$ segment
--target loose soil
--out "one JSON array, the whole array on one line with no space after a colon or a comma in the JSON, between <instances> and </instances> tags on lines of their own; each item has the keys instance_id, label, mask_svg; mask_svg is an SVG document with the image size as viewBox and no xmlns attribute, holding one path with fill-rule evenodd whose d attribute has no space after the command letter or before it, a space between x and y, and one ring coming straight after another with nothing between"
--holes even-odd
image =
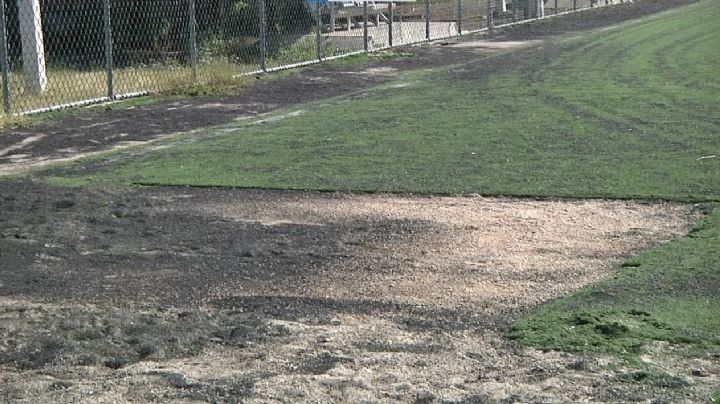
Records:
<instances>
[{"instance_id":1,"label":"loose soil","mask_svg":"<svg viewBox=\"0 0 720 404\"><path fill-rule=\"evenodd\" d=\"M661 383L635 383L619 360L521 349L504 336L510 322L534 307L611 275L623 259L684 234L702 217L703 206L607 201L536 201L479 197L428 197L174 187L121 189L52 187L32 178L0 181L0 402L60 402L447 402L704 401L720 382L720 357L686 359L662 343L649 348L642 358L668 373ZM570 30L599 27L686 3L649 1L589 11L545 24L527 24L502 31L493 43L471 39L405 48L401 56L349 66L324 64L283 78L261 80L234 96L195 99L70 116L44 125L0 133L0 173L16 173L50 162L226 122L245 116L256 116L298 103L361 91L394 78L398 72L420 68L437 68L510 46L537 46L527 39L567 35Z\"/></svg>"},{"instance_id":2,"label":"loose soil","mask_svg":"<svg viewBox=\"0 0 720 404\"><path fill-rule=\"evenodd\" d=\"M608 276L625 257L686 233L702 215L699 206L601 201L532 201L478 197L422 197L199 188L141 188L128 192L104 190L77 191L24 182L5 182L0 215L0 342L0 397L10 402L138 402L161 401L267 402L398 401L402 402L573 401L588 399L620 401L665 397L699 399L709 394L716 377L691 377L686 370L700 368L717 376L717 361L671 362L672 354L657 355L663 366L683 384L667 387L619 382L606 361L563 354L520 350L503 335L511 321L530 308Z\"/></svg>"}]
</instances>

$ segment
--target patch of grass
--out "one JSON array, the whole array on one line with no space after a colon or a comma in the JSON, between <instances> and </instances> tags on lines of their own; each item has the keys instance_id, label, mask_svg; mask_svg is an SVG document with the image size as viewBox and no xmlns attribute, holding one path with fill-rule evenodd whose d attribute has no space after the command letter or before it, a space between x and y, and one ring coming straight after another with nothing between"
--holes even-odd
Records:
<instances>
[{"instance_id":1,"label":"patch of grass","mask_svg":"<svg viewBox=\"0 0 720 404\"><path fill-rule=\"evenodd\" d=\"M103 110L128 108L154 104L158 102L190 97L213 96L232 94L237 93L237 89L248 84L250 77L237 75L237 67L229 64L213 63L215 64L198 67L201 74L200 81L193 83L186 74L170 75L164 78L163 82L148 86L158 91L145 96L126 99L108 103L94 104L81 108L68 108L42 113L26 115L0 115L0 128L12 129L22 127L30 127L69 116L85 114ZM43 97L48 102L40 106L49 105L59 102L49 94ZM75 80L79 77L72 77L68 74L65 79L53 79L61 84L63 80ZM152 74L161 74L159 69L154 69ZM22 98L16 101L22 105L26 105ZM69 101L80 98L70 95ZM141 75L146 74L139 72L136 74ZM141 78L142 83L148 83Z\"/></svg>"},{"instance_id":2,"label":"patch of grass","mask_svg":"<svg viewBox=\"0 0 720 404\"><path fill-rule=\"evenodd\" d=\"M642 383L655 385L661 387L673 389L681 389L689 386L689 383L683 379L679 377L671 375L665 372L653 370L636 370L617 374L616 380L627 383Z\"/></svg>"},{"instance_id":3,"label":"patch of grass","mask_svg":"<svg viewBox=\"0 0 720 404\"><path fill-rule=\"evenodd\" d=\"M173 84L169 84L158 92L162 97L202 97L224 95L237 93L237 88L248 85L251 79L249 76L242 76L234 74L232 69L213 69L211 68L203 71L204 81L196 82L181 80Z\"/></svg>"},{"instance_id":4,"label":"patch of grass","mask_svg":"<svg viewBox=\"0 0 720 404\"><path fill-rule=\"evenodd\" d=\"M241 65L214 60L201 63L198 67L198 83L195 87L192 83L192 71L190 67L174 61L158 62L151 65L141 65L115 69L114 74L115 90L117 94L123 94L143 91L158 92L171 90L175 88L188 88L201 87L218 89L228 82L228 78L244 72L256 70L256 66ZM20 71L11 71L11 112L27 111L79 101L99 98L107 95L106 71L101 67L89 70L81 70L49 66L47 72L48 87L43 94L36 94L27 88ZM24 122L3 111L0 117L0 123L4 126L23 124ZM180 94L179 90L173 94Z\"/></svg>"},{"instance_id":5,"label":"patch of grass","mask_svg":"<svg viewBox=\"0 0 720 404\"><path fill-rule=\"evenodd\" d=\"M717 265L720 260L720 208L716 210L688 236L642 254L635 258L612 278L584 289L573 295L550 303L514 324L509 334L523 344L558 350L611 354L628 358L636 357L644 347L654 341L667 341L686 348L691 353L720 350L720 317L717 312L720 305L720 272Z\"/></svg>"},{"instance_id":6,"label":"patch of grass","mask_svg":"<svg viewBox=\"0 0 720 404\"><path fill-rule=\"evenodd\" d=\"M268 57L267 64L270 68L316 60L318 56L318 45L317 40L314 34L309 33L298 37L280 38L277 39L278 43L271 45L272 50ZM322 42L320 51L321 55L332 55L333 51L331 45L326 42Z\"/></svg>"},{"instance_id":7,"label":"patch of grass","mask_svg":"<svg viewBox=\"0 0 720 404\"><path fill-rule=\"evenodd\" d=\"M54 176L46 179L46 182L50 185L68 187L81 188L90 185L90 180L86 178L68 177L64 177ZM0 182L4 179L10 180L16 177L12 176L4 178L0 178Z\"/></svg>"},{"instance_id":8,"label":"patch of grass","mask_svg":"<svg viewBox=\"0 0 720 404\"><path fill-rule=\"evenodd\" d=\"M720 8L714 1L620 29L590 34L572 42L478 60L445 72L415 72L399 77L397 81L350 100L340 99L313 106L303 114L257 125L247 125L223 136L149 153L145 158L113 165L93 175L94 179L151 184L434 193L474 193L522 196L588 198L651 198L700 201L720 199L720 158L701 158L720 154L720 97L720 81L714 72L720 58L710 47L720 39L720 31L713 28Z\"/></svg>"}]
</instances>

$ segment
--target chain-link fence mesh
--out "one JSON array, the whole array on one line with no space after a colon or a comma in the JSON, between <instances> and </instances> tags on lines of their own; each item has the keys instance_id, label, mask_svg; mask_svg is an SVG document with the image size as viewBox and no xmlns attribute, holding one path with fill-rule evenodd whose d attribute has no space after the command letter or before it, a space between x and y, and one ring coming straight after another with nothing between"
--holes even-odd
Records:
<instances>
[{"instance_id":1,"label":"chain-link fence mesh","mask_svg":"<svg viewBox=\"0 0 720 404\"><path fill-rule=\"evenodd\" d=\"M0 0L0 65L2 69L3 113L18 113L106 100L197 83L226 80L241 74L281 68L363 51L372 51L388 47L450 37L499 25L594 6L601 0L418 0L414 1L280 0Z\"/></svg>"}]
</instances>

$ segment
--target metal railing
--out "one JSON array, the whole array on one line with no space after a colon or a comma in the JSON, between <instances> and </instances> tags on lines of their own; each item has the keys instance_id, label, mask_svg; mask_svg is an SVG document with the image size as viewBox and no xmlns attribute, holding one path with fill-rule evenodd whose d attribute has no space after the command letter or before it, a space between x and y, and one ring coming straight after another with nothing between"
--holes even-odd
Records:
<instances>
[{"instance_id":1,"label":"metal railing","mask_svg":"<svg viewBox=\"0 0 720 404\"><path fill-rule=\"evenodd\" d=\"M272 71L362 52L370 52L390 47L455 36L496 26L591 7L594 0L429 0L386 2L375 1L279 0L0 0L0 60L4 114L22 114L119 99L196 83L217 82L244 74Z\"/></svg>"}]
</instances>

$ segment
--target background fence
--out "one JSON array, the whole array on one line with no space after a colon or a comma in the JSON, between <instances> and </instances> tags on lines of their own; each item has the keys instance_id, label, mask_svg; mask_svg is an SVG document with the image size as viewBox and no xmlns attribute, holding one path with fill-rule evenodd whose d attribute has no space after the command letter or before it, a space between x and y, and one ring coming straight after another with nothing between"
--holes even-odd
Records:
<instances>
[{"instance_id":1,"label":"background fence","mask_svg":"<svg viewBox=\"0 0 720 404\"><path fill-rule=\"evenodd\" d=\"M224 80L242 74L273 70L359 52L369 52L389 47L454 36L499 25L590 7L595 0L424 0L390 3L367 1L330 3L324 0L0 0L0 65L2 72L3 113L23 113L110 100L191 84Z\"/></svg>"}]
</instances>

